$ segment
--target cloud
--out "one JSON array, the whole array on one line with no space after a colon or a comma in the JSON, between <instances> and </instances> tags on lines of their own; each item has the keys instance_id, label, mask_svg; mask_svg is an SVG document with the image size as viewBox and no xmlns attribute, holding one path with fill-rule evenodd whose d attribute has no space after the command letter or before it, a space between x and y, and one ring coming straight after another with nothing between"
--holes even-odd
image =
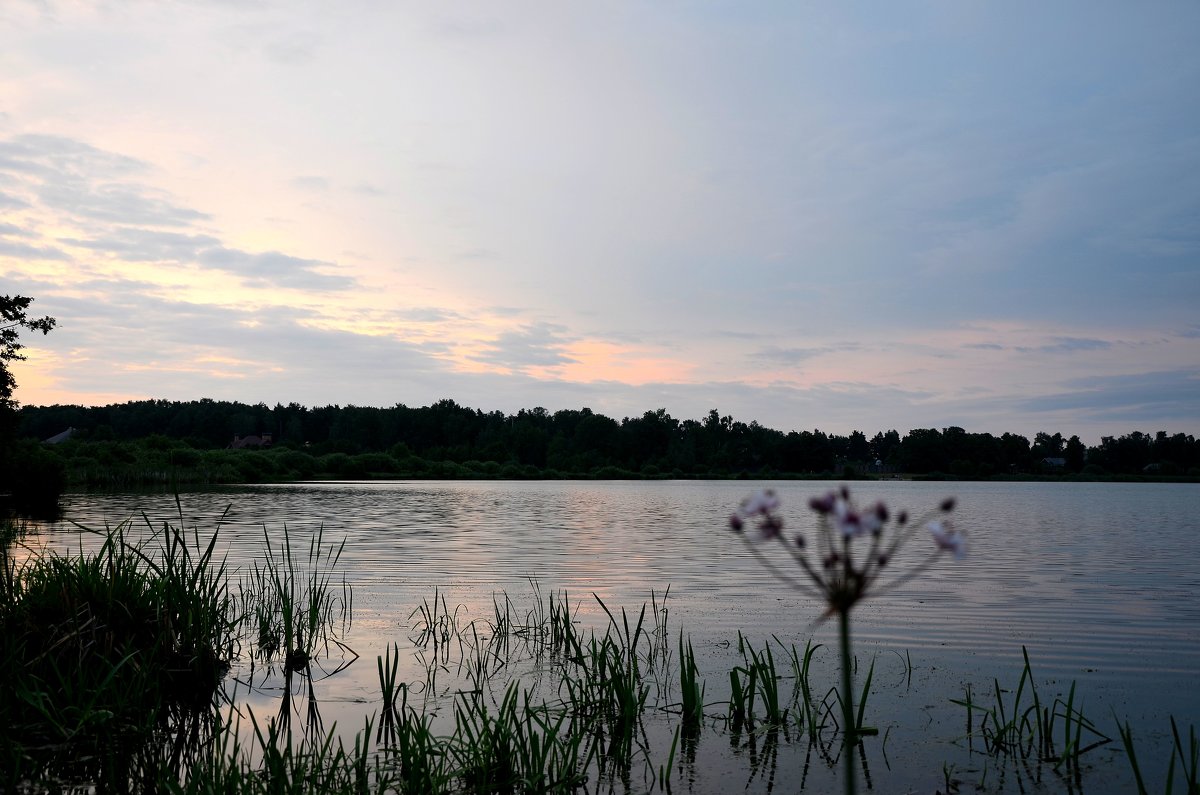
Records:
<instances>
[{"instance_id":1,"label":"cloud","mask_svg":"<svg viewBox=\"0 0 1200 795\"><path fill-rule=\"evenodd\" d=\"M34 202L86 222L114 223L153 226L185 226L210 218L208 214L176 204L163 192L134 180L150 172L149 166L140 160L102 150L85 143L61 136L21 135L0 142L0 172L5 172L24 188L25 195L17 200L29 206Z\"/></svg>"},{"instance_id":2,"label":"cloud","mask_svg":"<svg viewBox=\"0 0 1200 795\"><path fill-rule=\"evenodd\" d=\"M22 209L31 206L28 202L6 193L0 190L0 209Z\"/></svg>"},{"instance_id":3,"label":"cloud","mask_svg":"<svg viewBox=\"0 0 1200 795\"><path fill-rule=\"evenodd\" d=\"M205 356L229 358L241 399L266 395L295 370L291 400L413 401L448 395L480 406L591 405L634 415L660 404L693 417L712 407L778 427L916 424L1009 430L1096 413L1029 411L1029 400L1080 399L1126 385L1063 386L1072 377L1181 369L1196 361L1199 219L1195 24L1200 6L1178 4L1160 15L1108 7L1076 25L1084 5L1023 15L999 5L949 15L770 5L732 12L698 4L664 14L647 6L616 15L581 6L479 10L409 8L346 14L299 4L185 1L173 14L130 14L139 3L53 3L55 20L24 13L7 57L14 67L0 142L0 218L25 233L4 235L3 278L40 274L58 295L79 293L92 272L158 282L126 288L167 298L214 296L235 308L276 303L324 307L329 315L222 314L94 289L122 311L72 356L147 367L190 366L187 334L206 336ZM291 335L315 349L336 343L365 369L356 376L331 354L320 369L292 360ZM803 383L863 377L878 384L761 385L788 368L805 369ZM28 259L39 254L75 257L71 267ZM484 374L449 373L435 357ZM266 341L277 342L284 366L272 361ZM392 360L421 378L389 370ZM107 151L85 142L120 141Z\"/></svg>"},{"instance_id":4,"label":"cloud","mask_svg":"<svg viewBox=\"0 0 1200 795\"><path fill-rule=\"evenodd\" d=\"M131 263L154 262L195 265L234 274L253 287L329 291L346 290L356 283L350 277L324 272L337 267L335 263L289 255L278 251L251 252L225 245L220 238L198 227L198 222L209 220L210 214L178 204L169 194L136 181L151 168L141 161L60 136L23 136L0 142L0 168L21 175L22 188L38 207L58 216L65 214L83 222L75 235L59 237L58 244L106 254L117 260ZM55 247L0 241L0 255L34 259L69 259L67 254ZM299 177L324 182L322 177Z\"/></svg>"},{"instance_id":5,"label":"cloud","mask_svg":"<svg viewBox=\"0 0 1200 795\"><path fill-rule=\"evenodd\" d=\"M464 318L460 313L437 307L414 307L395 311L392 314L394 318L404 321L427 323L434 323L452 320L458 320Z\"/></svg>"},{"instance_id":6,"label":"cloud","mask_svg":"<svg viewBox=\"0 0 1200 795\"><path fill-rule=\"evenodd\" d=\"M468 18L460 15L456 18L444 17L433 23L432 28L437 35L456 39L460 38L471 39L497 36L506 30L498 17L478 17Z\"/></svg>"},{"instance_id":7,"label":"cloud","mask_svg":"<svg viewBox=\"0 0 1200 795\"><path fill-rule=\"evenodd\" d=\"M68 254L56 248L44 246L37 246L5 239L0 239L0 258L5 256L29 260L47 260L62 261L71 259Z\"/></svg>"},{"instance_id":8,"label":"cloud","mask_svg":"<svg viewBox=\"0 0 1200 795\"><path fill-rule=\"evenodd\" d=\"M283 65L299 65L313 63L317 58L317 52L322 38L314 33L302 31L297 31L279 36L263 45L263 51L269 59Z\"/></svg>"},{"instance_id":9,"label":"cloud","mask_svg":"<svg viewBox=\"0 0 1200 795\"><path fill-rule=\"evenodd\" d=\"M991 342L965 343L960 347L970 350L993 351L1013 351L1025 354L1035 353L1046 354L1064 354L1108 350L1121 343L1095 338L1063 336L1053 336L1045 343L1034 345L1007 345Z\"/></svg>"},{"instance_id":10,"label":"cloud","mask_svg":"<svg viewBox=\"0 0 1200 795\"><path fill-rule=\"evenodd\" d=\"M1181 369L1132 374L1099 376L1074 379L1066 384L1067 390L1059 393L1032 397L1018 401L1018 408L1039 413L1070 412L1080 414L1084 420L1133 422L1158 421L1187 422L1195 413L1195 407L1200 405L1200 370Z\"/></svg>"},{"instance_id":11,"label":"cloud","mask_svg":"<svg viewBox=\"0 0 1200 795\"><path fill-rule=\"evenodd\" d=\"M40 185L37 192L42 203L56 208L86 221L154 226L185 227L210 218L209 214L175 204L159 192L141 185L112 183L95 183L78 180L64 181Z\"/></svg>"},{"instance_id":12,"label":"cloud","mask_svg":"<svg viewBox=\"0 0 1200 795\"><path fill-rule=\"evenodd\" d=\"M135 158L99 149L87 143L63 136L35 134L22 134L0 142L0 171L45 178L78 177L126 178L132 175L145 173L150 169L146 163Z\"/></svg>"},{"instance_id":13,"label":"cloud","mask_svg":"<svg viewBox=\"0 0 1200 795\"><path fill-rule=\"evenodd\" d=\"M1098 339L1067 337L1057 337L1051 342L1038 346L1031 347L1025 346L1015 346L1014 350L1024 353L1034 352L1047 353L1069 353L1110 349L1114 345L1110 341Z\"/></svg>"},{"instance_id":14,"label":"cloud","mask_svg":"<svg viewBox=\"0 0 1200 795\"><path fill-rule=\"evenodd\" d=\"M486 311L491 314L501 317L518 317L525 314L529 311L527 308L508 306L494 305L486 307Z\"/></svg>"},{"instance_id":15,"label":"cloud","mask_svg":"<svg viewBox=\"0 0 1200 795\"><path fill-rule=\"evenodd\" d=\"M199 252L195 260L203 266L222 270L244 278L255 287L276 287L318 290L344 290L354 285L354 280L348 277L325 274L315 270L319 268L336 267L333 263L296 257L273 251L256 254L223 247L212 247Z\"/></svg>"},{"instance_id":16,"label":"cloud","mask_svg":"<svg viewBox=\"0 0 1200 795\"><path fill-rule=\"evenodd\" d=\"M194 261L204 249L220 245L219 239L211 235L186 233L134 227L117 227L109 233L90 238L61 238L60 242L77 247L109 254L129 262L171 262L184 263Z\"/></svg>"},{"instance_id":17,"label":"cloud","mask_svg":"<svg viewBox=\"0 0 1200 795\"><path fill-rule=\"evenodd\" d=\"M360 195L371 197L382 197L388 195L387 191L373 184L365 182L361 182L354 185L351 190Z\"/></svg>"},{"instance_id":18,"label":"cloud","mask_svg":"<svg viewBox=\"0 0 1200 795\"><path fill-rule=\"evenodd\" d=\"M1131 373L1124 375L1075 378L1063 385L1068 389L1058 393L1033 397L1018 402L1026 411L1056 413L1072 412L1094 422L1113 420L1136 423L1152 421L1186 422L1200 404L1200 370L1167 370L1165 371Z\"/></svg>"},{"instance_id":19,"label":"cloud","mask_svg":"<svg viewBox=\"0 0 1200 795\"><path fill-rule=\"evenodd\" d=\"M502 333L483 352L472 357L477 361L514 370L523 370L530 367L553 367L573 363L577 361L565 353L564 348L574 339L565 333L566 327L547 323L537 323L522 327L521 329Z\"/></svg>"},{"instance_id":20,"label":"cloud","mask_svg":"<svg viewBox=\"0 0 1200 795\"><path fill-rule=\"evenodd\" d=\"M186 399L208 396L244 400L291 401L302 395L307 402L357 402L384 406L403 397L414 382L429 382L448 367L420 347L386 336L360 334L318 326L325 319L313 313L284 307L249 310L177 301L149 294L153 286L131 280L93 280L75 286L84 299L55 294L37 306L59 318L60 326L38 346L66 352L79 351L51 371L60 390L85 394L112 394L117 383L121 394ZM347 393L347 384L354 384L355 394Z\"/></svg>"},{"instance_id":21,"label":"cloud","mask_svg":"<svg viewBox=\"0 0 1200 795\"><path fill-rule=\"evenodd\" d=\"M480 247L459 251L453 255L455 259L469 261L495 260L498 256L495 251L485 248Z\"/></svg>"},{"instance_id":22,"label":"cloud","mask_svg":"<svg viewBox=\"0 0 1200 795\"><path fill-rule=\"evenodd\" d=\"M838 352L858 349L858 344L843 344L837 345L810 347L790 347L768 346L761 348L750 354L750 358L772 363L788 365L794 365L821 356Z\"/></svg>"},{"instance_id":23,"label":"cloud","mask_svg":"<svg viewBox=\"0 0 1200 795\"><path fill-rule=\"evenodd\" d=\"M296 176L290 180L290 184L294 187L308 191L324 192L329 190L330 186L330 181L325 177L312 175Z\"/></svg>"}]
</instances>

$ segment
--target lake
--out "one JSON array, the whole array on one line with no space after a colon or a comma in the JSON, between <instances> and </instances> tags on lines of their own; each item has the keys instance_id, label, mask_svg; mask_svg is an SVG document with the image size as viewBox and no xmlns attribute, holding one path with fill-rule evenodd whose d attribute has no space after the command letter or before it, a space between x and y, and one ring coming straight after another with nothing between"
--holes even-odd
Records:
<instances>
[{"instance_id":1,"label":"lake","mask_svg":"<svg viewBox=\"0 0 1200 795\"><path fill-rule=\"evenodd\" d=\"M888 481L850 484L859 502L884 501L917 517L949 495L958 498L953 520L969 535L969 555L960 562L947 555L922 575L856 609L853 626L860 685L872 659L876 667L867 714L882 736L864 740L864 761L875 789L886 792L934 792L951 769L965 791L1069 791L1056 775L1009 772L964 740L964 709L949 702L971 685L977 702L994 703L993 681L1015 689L1027 649L1042 699L1065 698L1073 680L1086 714L1114 740L1084 756L1083 792L1120 792L1132 784L1111 712L1134 726L1148 778L1160 782L1169 757L1170 715L1184 727L1200 721L1200 563L1191 544L1200 534L1200 485L1092 483L941 483ZM413 656L401 673L415 682L425 675L420 649L413 647L414 609L438 595L466 621L492 615L494 594L503 593L518 607L548 593L567 592L582 626L603 629L608 619L597 601L633 612L670 589L666 603L671 644L681 628L692 637L712 714L723 713L730 668L738 664L738 631L758 648L776 638L786 646L825 643L815 660L824 689L836 683L836 627L818 621L823 607L767 572L726 524L740 498L763 486L777 490L789 532L814 526L807 500L838 484L788 481L454 482L333 482L248 486L180 495L184 526L209 534L218 526L232 566L244 567L262 555L264 532L278 539L286 527L295 544L322 529L327 540L346 541L340 568L353 590L353 621L344 639L361 657L319 684L325 721L357 728L378 696L375 657L396 641ZM765 771L744 740L716 731L702 736L700 757L685 762L672 788L686 792L795 790L825 791L838 771L815 763L803 774L806 740L785 748ZM180 522L173 495L79 494L64 498L64 521L43 527L29 540L62 549L91 543L68 522L99 528L145 514L152 526ZM933 547L926 533L913 540L893 566L899 572ZM669 745L675 719L666 714L648 733ZM270 702L272 686L242 694L260 707ZM668 752L656 748L653 765L661 765ZM632 790L648 788L635 772Z\"/></svg>"}]
</instances>

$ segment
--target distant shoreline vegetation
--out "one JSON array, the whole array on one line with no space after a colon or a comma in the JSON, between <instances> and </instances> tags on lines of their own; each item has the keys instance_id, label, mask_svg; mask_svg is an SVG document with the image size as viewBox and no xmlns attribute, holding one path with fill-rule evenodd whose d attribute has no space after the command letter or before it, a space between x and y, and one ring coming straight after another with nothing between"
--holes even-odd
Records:
<instances>
[{"instance_id":1,"label":"distant shoreline vegetation","mask_svg":"<svg viewBox=\"0 0 1200 795\"><path fill-rule=\"evenodd\" d=\"M207 400L185 402L156 400L92 407L70 406L22 406L14 457L27 461L26 472L38 473L39 491L60 493L64 488L123 488L153 485L210 485L326 479L668 479L731 478L778 479L1051 480L1200 482L1200 446L1192 435L1133 432L1088 448L1075 436L1039 432L1033 440L1014 434L970 433L959 427L878 432L870 438L858 430L845 437L816 430L783 432L734 420L713 410L701 420L677 420L661 409L618 421L586 409L549 412L540 407L511 414L473 410L447 399L419 409L398 405L390 408L248 404Z\"/></svg>"}]
</instances>

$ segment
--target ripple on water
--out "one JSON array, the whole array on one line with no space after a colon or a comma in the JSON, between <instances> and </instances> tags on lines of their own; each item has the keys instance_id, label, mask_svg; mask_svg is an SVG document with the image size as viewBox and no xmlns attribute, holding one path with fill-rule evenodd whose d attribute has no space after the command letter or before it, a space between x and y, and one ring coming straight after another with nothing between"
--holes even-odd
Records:
<instances>
[{"instance_id":1,"label":"ripple on water","mask_svg":"<svg viewBox=\"0 0 1200 795\"><path fill-rule=\"evenodd\" d=\"M810 632L831 641L831 626L815 623L823 607L774 580L723 527L730 510L755 484L739 482L485 482L331 483L249 487L180 495L185 525L207 532L220 524L233 566L260 557L263 536L301 538L323 529L327 540L347 540L341 561L363 619L355 622L351 643L378 650L409 624L410 612L436 589L480 614L490 609L491 593L531 594L536 580L543 594L566 588L587 620L603 620L591 593L612 605L635 608L670 585L671 623L690 632L700 648L736 638L736 633L803 644ZM1050 676L1091 675L1117 703L1138 703L1150 714L1175 714L1194 721L1200 713L1200 691L1192 684L1200 669L1200 557L1184 552L1199 533L1200 486L1185 484L887 483L855 485L865 499L881 498L916 515L948 494L957 495L956 522L970 534L971 555L959 565L948 560L890 595L864 603L854 617L860 652L901 651L930 665L959 666L957 678L1015 678L1021 667L1021 646L1028 647L1036 670ZM99 528L136 516L138 528L180 519L173 495L71 495L65 501L66 519ZM789 529L810 527L807 498L832 484L783 482L770 484L780 493ZM71 524L45 527L47 543L81 544ZM362 665L347 686L373 687L374 666Z\"/></svg>"}]
</instances>

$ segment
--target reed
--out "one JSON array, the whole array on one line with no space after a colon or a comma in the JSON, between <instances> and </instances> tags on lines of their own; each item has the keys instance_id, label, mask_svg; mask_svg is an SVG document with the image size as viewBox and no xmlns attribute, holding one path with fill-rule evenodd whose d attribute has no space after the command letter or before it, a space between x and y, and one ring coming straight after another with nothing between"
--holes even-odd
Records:
<instances>
[{"instance_id":1,"label":"reed","mask_svg":"<svg viewBox=\"0 0 1200 795\"><path fill-rule=\"evenodd\" d=\"M816 736L826 727L825 718L831 714L831 708L827 697L819 702L815 697L811 681L812 663L815 653L824 645L814 643L810 638L806 643L804 653L800 655L795 645L790 646L789 658L791 662L795 685L791 702L798 705L803 727L812 738Z\"/></svg>"},{"instance_id":2,"label":"reed","mask_svg":"<svg viewBox=\"0 0 1200 795\"><path fill-rule=\"evenodd\" d=\"M774 655L768 642L761 650L756 651L748 640L739 631L738 648L744 662L730 671L731 693L729 715L735 728L745 723L749 728L754 728L755 704L761 702L764 724L774 728L786 728L789 718L789 709L780 695L779 683L780 677L776 669Z\"/></svg>"},{"instance_id":3,"label":"reed","mask_svg":"<svg viewBox=\"0 0 1200 795\"><path fill-rule=\"evenodd\" d=\"M1187 793L1191 795L1200 795L1200 764L1200 747L1198 743L1194 727L1189 725L1188 732L1189 739L1186 753L1177 724L1172 716L1170 720L1172 728L1175 753L1180 761Z\"/></svg>"},{"instance_id":4,"label":"reed","mask_svg":"<svg viewBox=\"0 0 1200 795\"><path fill-rule=\"evenodd\" d=\"M1183 792L1187 795L1200 795L1200 747L1194 726L1188 725L1188 742L1185 746L1175 719L1172 715L1170 719L1173 743L1166 773L1163 792L1167 795L1172 795L1175 790L1175 774L1177 762L1182 773ZM1136 783L1138 795L1149 795L1149 790L1146 785L1134 743L1133 731L1128 721L1122 724L1113 712L1113 716L1117 723L1118 731Z\"/></svg>"},{"instance_id":5,"label":"reed","mask_svg":"<svg viewBox=\"0 0 1200 795\"><path fill-rule=\"evenodd\" d=\"M580 634L576 627L574 618L579 609L572 611L568 594L564 593L556 601L555 594L550 594L548 602L550 635L549 652L553 657L564 658L577 661L582 659L582 647Z\"/></svg>"},{"instance_id":6,"label":"reed","mask_svg":"<svg viewBox=\"0 0 1200 795\"><path fill-rule=\"evenodd\" d=\"M265 527L262 565L255 561L247 578L243 580L240 597L243 612L251 616L255 632L255 650L263 660L272 661L282 652L284 668L295 672L305 668L318 652L328 654L331 643L345 649L339 638L347 631L352 620L352 592L344 577L338 582L333 578L346 542L335 544L325 542L323 527L309 538L307 554L303 559L293 548L292 535L285 526L280 541L273 541Z\"/></svg>"},{"instance_id":7,"label":"reed","mask_svg":"<svg viewBox=\"0 0 1200 795\"><path fill-rule=\"evenodd\" d=\"M875 659L873 656L857 705L856 718L853 729L857 737L878 735L878 728L865 726L863 722L867 703L875 670Z\"/></svg>"},{"instance_id":8,"label":"reed","mask_svg":"<svg viewBox=\"0 0 1200 795\"><path fill-rule=\"evenodd\" d=\"M508 686L495 713L491 712L481 694L464 694L455 703L456 730L447 748L455 763L455 775L464 791L483 793L516 791L531 792L550 792L571 791L583 782L582 770L592 751L584 734L571 731L567 713L552 711L547 705L533 701L529 693L514 682Z\"/></svg>"},{"instance_id":9,"label":"reed","mask_svg":"<svg viewBox=\"0 0 1200 795\"><path fill-rule=\"evenodd\" d=\"M413 629L418 633L414 643L419 646L425 646L431 644L435 647L449 643L453 639L460 637L459 617L465 608L458 604L453 611L449 610L444 593L435 588L432 600L423 600L422 604L413 610L409 617L410 621L416 618Z\"/></svg>"},{"instance_id":10,"label":"reed","mask_svg":"<svg viewBox=\"0 0 1200 795\"><path fill-rule=\"evenodd\" d=\"M600 699L604 713L615 732L623 739L629 737L640 720L648 695L648 687L643 679L638 654L639 644L645 637L646 604L643 605L632 630L627 612L621 608L621 624L599 596L592 595L610 620L610 626L599 646L592 645L593 659L598 664L595 670L598 676Z\"/></svg>"},{"instance_id":11,"label":"reed","mask_svg":"<svg viewBox=\"0 0 1200 795\"><path fill-rule=\"evenodd\" d=\"M397 790L403 793L431 793L444 791L451 776L447 768L445 742L434 734L431 728L431 718L418 712L405 703L400 710L394 738L382 745L380 766L391 773L391 778L395 781Z\"/></svg>"},{"instance_id":12,"label":"reed","mask_svg":"<svg viewBox=\"0 0 1200 795\"><path fill-rule=\"evenodd\" d=\"M180 527L151 528L148 539L136 542L129 539L130 522L105 530L98 551L66 557L50 553L29 555L20 563L5 550L3 565L4 600L0 607L0 663L9 678L0 692L1 767L10 781L35 781L61 768L77 769L80 761L94 760L99 770L77 770L77 774L111 785L124 784L130 770L159 756L155 745L174 733L185 736L197 717L212 708L222 676L240 649L237 614L224 561L216 559L216 539L188 538Z\"/></svg>"},{"instance_id":13,"label":"reed","mask_svg":"<svg viewBox=\"0 0 1200 795\"><path fill-rule=\"evenodd\" d=\"M1048 704L1040 697L1027 650L1022 646L1024 664L1015 690L1002 689L998 679L993 680L991 704L975 702L969 685L965 690L964 698L950 700L966 710L968 743L977 736L983 740L985 752L1000 760L1016 762L1020 766L1050 764L1056 773L1078 783L1081 776L1080 758L1087 752L1111 742L1083 712L1076 695L1076 683L1072 681L1065 699L1058 697Z\"/></svg>"},{"instance_id":14,"label":"reed","mask_svg":"<svg viewBox=\"0 0 1200 795\"><path fill-rule=\"evenodd\" d=\"M704 717L704 703L705 683L699 676L699 671L690 636L685 647L682 629L679 634L680 683L682 727L688 736L693 737L698 733Z\"/></svg>"}]
</instances>

